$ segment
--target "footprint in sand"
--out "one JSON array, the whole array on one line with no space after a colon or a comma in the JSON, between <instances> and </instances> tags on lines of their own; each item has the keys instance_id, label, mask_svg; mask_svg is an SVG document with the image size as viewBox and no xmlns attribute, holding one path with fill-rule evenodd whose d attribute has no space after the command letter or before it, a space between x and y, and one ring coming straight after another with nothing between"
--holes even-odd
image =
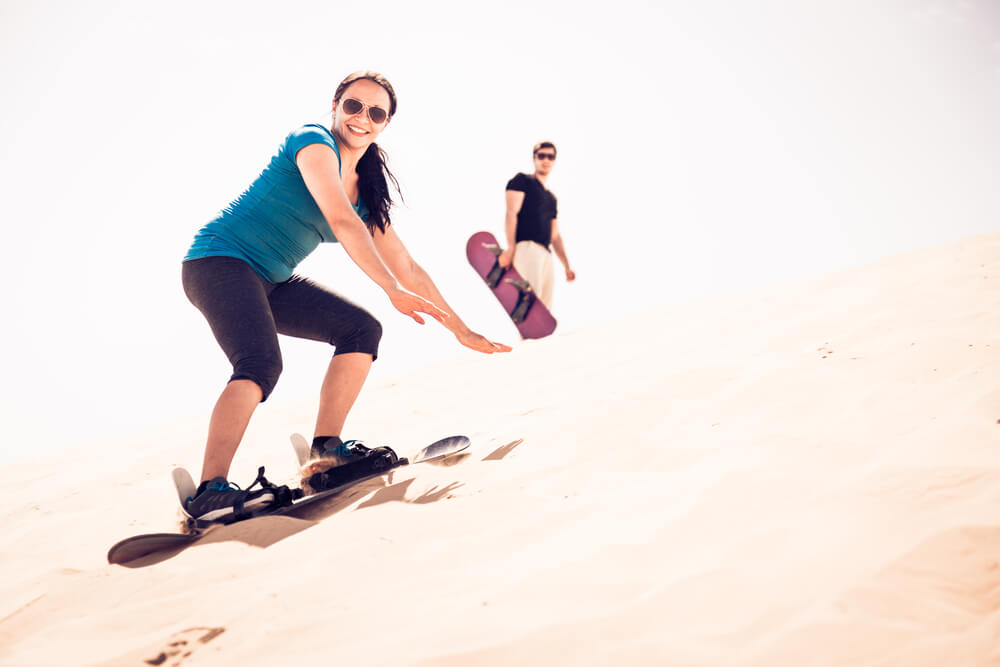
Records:
<instances>
[{"instance_id":1,"label":"footprint in sand","mask_svg":"<svg viewBox=\"0 0 1000 667\"><path fill-rule=\"evenodd\" d=\"M224 627L195 627L178 632L172 635L163 649L156 656L143 660L146 664L155 666L176 667L180 665L192 655L195 650L209 642L225 631Z\"/></svg>"}]
</instances>

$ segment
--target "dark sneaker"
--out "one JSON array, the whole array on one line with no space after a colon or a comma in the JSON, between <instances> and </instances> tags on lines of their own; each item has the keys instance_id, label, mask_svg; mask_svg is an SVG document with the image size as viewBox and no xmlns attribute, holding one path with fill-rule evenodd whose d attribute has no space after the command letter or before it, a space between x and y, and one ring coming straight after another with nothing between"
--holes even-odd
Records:
<instances>
[{"instance_id":1,"label":"dark sneaker","mask_svg":"<svg viewBox=\"0 0 1000 667\"><path fill-rule=\"evenodd\" d=\"M354 462L368 455L372 450L356 439L344 442L338 437L330 437L321 447L314 444L311 448L311 460L318 460L323 462L323 468L325 469Z\"/></svg>"},{"instance_id":2,"label":"dark sneaker","mask_svg":"<svg viewBox=\"0 0 1000 667\"><path fill-rule=\"evenodd\" d=\"M267 507L275 501L274 492L268 488L251 491L241 489L220 476L200 484L194 496L186 499L185 506L186 512L195 519L207 521L220 521Z\"/></svg>"},{"instance_id":3,"label":"dark sneaker","mask_svg":"<svg viewBox=\"0 0 1000 667\"><path fill-rule=\"evenodd\" d=\"M339 438L330 438L322 448L314 446L311 451L312 459L299 469L302 488L308 496L396 466L400 461L394 451L387 447L370 448L355 440L340 442Z\"/></svg>"}]
</instances>

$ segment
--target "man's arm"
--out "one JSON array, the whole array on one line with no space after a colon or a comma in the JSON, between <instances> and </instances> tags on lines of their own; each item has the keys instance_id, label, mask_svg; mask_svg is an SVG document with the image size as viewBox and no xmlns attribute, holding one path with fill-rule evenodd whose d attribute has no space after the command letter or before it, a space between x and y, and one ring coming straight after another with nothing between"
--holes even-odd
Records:
<instances>
[{"instance_id":1,"label":"man's arm","mask_svg":"<svg viewBox=\"0 0 1000 667\"><path fill-rule=\"evenodd\" d=\"M554 252L565 268L567 282L575 281L575 273L570 267L569 261L565 251L563 240L559 228L557 218L552 218L552 229L551 244Z\"/></svg>"},{"instance_id":2,"label":"man's arm","mask_svg":"<svg viewBox=\"0 0 1000 667\"><path fill-rule=\"evenodd\" d=\"M525 198L525 193L517 190L506 190L506 199L505 232L507 247L499 258L499 262L503 267L507 267L511 265L513 261L516 243L517 219Z\"/></svg>"}]
</instances>

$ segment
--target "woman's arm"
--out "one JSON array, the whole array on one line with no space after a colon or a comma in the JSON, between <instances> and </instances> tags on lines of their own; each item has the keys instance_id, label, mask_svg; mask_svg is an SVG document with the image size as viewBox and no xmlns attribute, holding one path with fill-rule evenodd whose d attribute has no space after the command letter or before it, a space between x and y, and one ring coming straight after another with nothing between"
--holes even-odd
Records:
<instances>
[{"instance_id":1,"label":"woman's arm","mask_svg":"<svg viewBox=\"0 0 1000 667\"><path fill-rule=\"evenodd\" d=\"M443 325L450 330L463 345L479 351L489 353L510 351L511 347L498 343L492 342L472 331L467 326L446 301L427 272L415 262L392 227L388 225L384 232L376 231L374 238L374 244L378 253L393 274L404 288L436 304L449 315Z\"/></svg>"},{"instance_id":2,"label":"woman's arm","mask_svg":"<svg viewBox=\"0 0 1000 667\"><path fill-rule=\"evenodd\" d=\"M424 320L416 313L423 312L442 322L448 315L427 300L401 290L396 279L380 258L365 224L356 214L347 197L339 177L339 163L333 149L323 144L310 144L299 150L296 156L296 162L305 183L332 231L349 256L366 275L383 289L396 309L422 324Z\"/></svg>"}]
</instances>

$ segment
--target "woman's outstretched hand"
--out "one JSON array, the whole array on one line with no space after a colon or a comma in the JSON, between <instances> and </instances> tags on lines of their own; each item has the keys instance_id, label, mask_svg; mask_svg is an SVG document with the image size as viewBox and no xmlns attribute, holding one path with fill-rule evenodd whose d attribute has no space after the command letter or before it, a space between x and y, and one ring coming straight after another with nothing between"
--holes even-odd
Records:
<instances>
[{"instance_id":1,"label":"woman's outstretched hand","mask_svg":"<svg viewBox=\"0 0 1000 667\"><path fill-rule=\"evenodd\" d=\"M474 350L488 354L500 352L509 352L512 348L501 343L493 342L481 335L466 328L462 331L456 332L455 336L461 344Z\"/></svg>"},{"instance_id":2,"label":"woman's outstretched hand","mask_svg":"<svg viewBox=\"0 0 1000 667\"><path fill-rule=\"evenodd\" d=\"M512 348L504 344L493 342L483 336L468 329L457 316L452 322L446 324L446 320L450 317L449 313L439 308L429 301L417 295L399 288L391 288L385 291L394 307L400 312L410 317L420 324L424 324L424 320L419 313L424 313L434 318L453 331L455 336L462 345L483 353L490 354L501 352L509 352Z\"/></svg>"},{"instance_id":3,"label":"woman's outstretched hand","mask_svg":"<svg viewBox=\"0 0 1000 667\"><path fill-rule=\"evenodd\" d=\"M393 306L400 312L412 318L419 324L424 324L424 320L418 313L424 313L443 323L449 315L429 301L407 291L398 288L387 290L386 292Z\"/></svg>"}]
</instances>

